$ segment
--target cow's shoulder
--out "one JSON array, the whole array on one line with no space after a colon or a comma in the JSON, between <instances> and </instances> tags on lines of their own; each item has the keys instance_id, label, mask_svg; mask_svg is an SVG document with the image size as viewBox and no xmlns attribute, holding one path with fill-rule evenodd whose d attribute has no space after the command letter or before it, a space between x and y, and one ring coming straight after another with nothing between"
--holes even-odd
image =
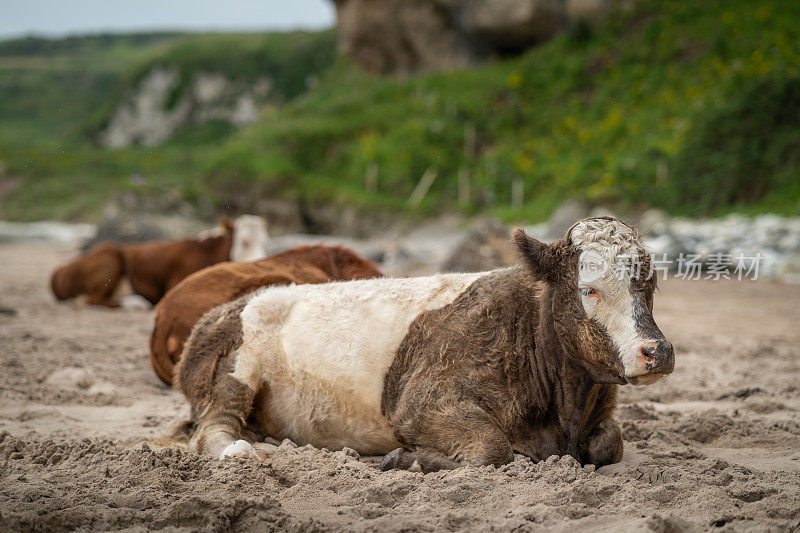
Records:
<instances>
[{"instance_id":1,"label":"cow's shoulder","mask_svg":"<svg viewBox=\"0 0 800 533\"><path fill-rule=\"evenodd\" d=\"M450 304L421 313L411 324L397 351L395 358L386 376L382 401L384 413L390 415L402 403L413 403L420 399L434 399L445 393L460 395L474 395L490 398L511 376L522 371L520 352L532 349L535 342L533 335L537 321L540 284L520 269L510 268L488 272L477 278ZM522 333L526 338L520 339Z\"/></svg>"}]
</instances>

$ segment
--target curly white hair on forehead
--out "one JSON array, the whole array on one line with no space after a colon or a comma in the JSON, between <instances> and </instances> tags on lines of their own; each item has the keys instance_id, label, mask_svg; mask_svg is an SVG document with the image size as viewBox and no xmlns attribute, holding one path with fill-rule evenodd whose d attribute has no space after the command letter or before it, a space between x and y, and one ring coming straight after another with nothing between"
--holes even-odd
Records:
<instances>
[{"instance_id":1,"label":"curly white hair on forehead","mask_svg":"<svg viewBox=\"0 0 800 533\"><path fill-rule=\"evenodd\" d=\"M624 257L637 258L645 253L644 246L641 237L636 229L616 219L608 217L586 218L578 222L567 233L568 241L582 251L594 251L613 261L620 256Z\"/></svg>"}]
</instances>

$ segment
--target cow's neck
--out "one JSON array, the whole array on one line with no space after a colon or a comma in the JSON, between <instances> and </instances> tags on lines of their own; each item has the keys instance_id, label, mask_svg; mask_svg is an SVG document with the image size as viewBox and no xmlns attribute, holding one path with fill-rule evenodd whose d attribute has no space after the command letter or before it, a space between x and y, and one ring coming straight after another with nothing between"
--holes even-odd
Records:
<instances>
[{"instance_id":1,"label":"cow's neck","mask_svg":"<svg viewBox=\"0 0 800 533\"><path fill-rule=\"evenodd\" d=\"M560 433L559 440L563 440L564 451L577 457L577 448L583 423L593 404L595 381L587 370L580 363L576 355L570 352L576 348L563 343L556 331L555 311L559 304L550 288L543 288L537 308L536 326L533 338L533 345L528 352L530 357L530 390L535 392L529 397L529 424L536 426L548 425Z\"/></svg>"},{"instance_id":2,"label":"cow's neck","mask_svg":"<svg viewBox=\"0 0 800 533\"><path fill-rule=\"evenodd\" d=\"M231 260L230 255L232 244L232 235L227 232L224 235L208 237L200 241L199 244L213 256L213 262L219 262Z\"/></svg>"}]
</instances>

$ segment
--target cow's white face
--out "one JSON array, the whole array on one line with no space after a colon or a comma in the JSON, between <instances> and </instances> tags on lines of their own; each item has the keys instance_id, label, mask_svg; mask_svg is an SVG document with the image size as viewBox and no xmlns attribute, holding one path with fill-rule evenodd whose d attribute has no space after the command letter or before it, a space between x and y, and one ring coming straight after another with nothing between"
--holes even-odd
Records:
<instances>
[{"instance_id":1,"label":"cow's white face","mask_svg":"<svg viewBox=\"0 0 800 533\"><path fill-rule=\"evenodd\" d=\"M645 255L638 233L617 220L591 219L581 222L573 228L570 234L571 242L580 250L578 284L579 297L587 317L603 328L615 347L627 382L639 385L644 385L653 383L672 370L674 358L672 346L658 329L652 317L652 292L654 284L643 281L648 272L637 267L637 263Z\"/></svg>"},{"instance_id":2,"label":"cow's white face","mask_svg":"<svg viewBox=\"0 0 800 533\"><path fill-rule=\"evenodd\" d=\"M252 215L242 215L236 219L233 225L233 239L230 256L232 261L238 262L243 261L252 261L261 259L267 256L267 246L269 239L266 222L263 218Z\"/></svg>"}]
</instances>

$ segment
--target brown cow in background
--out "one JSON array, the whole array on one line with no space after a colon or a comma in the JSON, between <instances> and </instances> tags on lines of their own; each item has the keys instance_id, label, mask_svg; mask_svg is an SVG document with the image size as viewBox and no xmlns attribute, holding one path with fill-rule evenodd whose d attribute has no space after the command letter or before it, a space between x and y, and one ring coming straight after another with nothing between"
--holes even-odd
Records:
<instances>
[{"instance_id":1,"label":"brown cow in background","mask_svg":"<svg viewBox=\"0 0 800 533\"><path fill-rule=\"evenodd\" d=\"M51 277L51 289L58 300L64 300L86 295L88 304L110 307L120 307L119 294L123 281L127 281L132 291L155 305L166 292L191 273L211 265L228 260L249 261L265 257L268 236L264 219L250 215L244 215L233 221L223 219L221 232L212 232L204 238L122 245L110 242L98 244L79 257L57 269Z\"/></svg>"},{"instance_id":2,"label":"brown cow in background","mask_svg":"<svg viewBox=\"0 0 800 533\"><path fill-rule=\"evenodd\" d=\"M180 358L184 343L189 336L194 325L206 312L261 287L277 285L320 283L337 280L349 280L382 277L381 273L374 264L346 248L317 245L297 247L262 260L246 263L224 263L207 268L191 275L167 293L156 308L155 324L150 341L150 354L152 367L159 378L168 385L172 384L173 368Z\"/></svg>"}]
</instances>

